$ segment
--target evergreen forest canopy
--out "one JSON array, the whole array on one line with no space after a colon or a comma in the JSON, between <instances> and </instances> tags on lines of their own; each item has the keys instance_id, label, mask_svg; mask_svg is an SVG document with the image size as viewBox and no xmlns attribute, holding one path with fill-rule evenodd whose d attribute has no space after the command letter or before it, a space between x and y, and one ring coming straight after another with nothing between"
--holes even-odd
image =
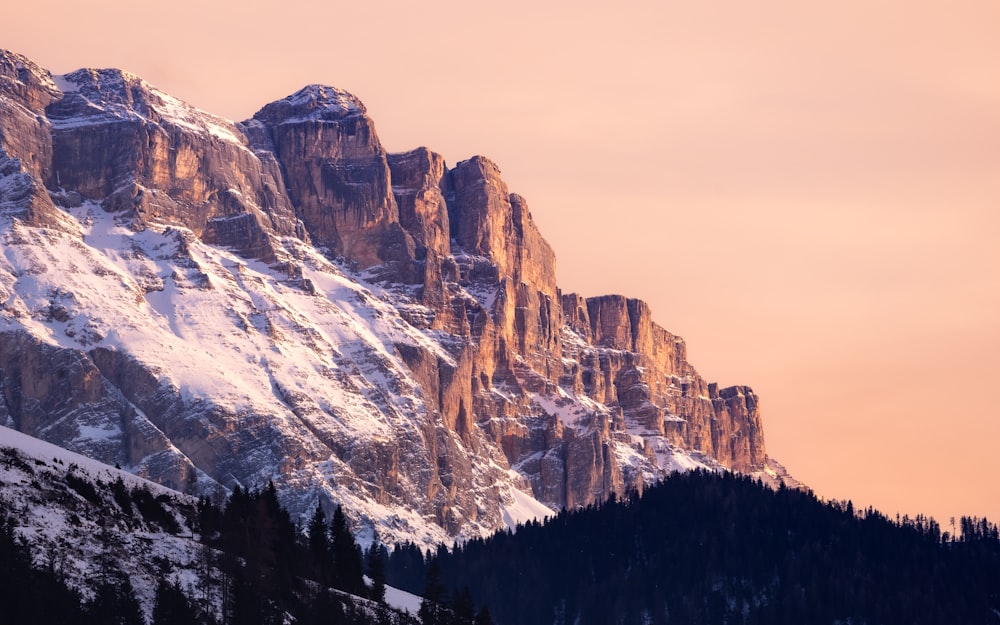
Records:
<instances>
[{"instance_id":1,"label":"evergreen forest canopy","mask_svg":"<svg viewBox=\"0 0 1000 625\"><path fill-rule=\"evenodd\" d=\"M206 565L200 588L220 590L188 595L178 586L164 582L157 588L150 625L205 625L217 623L217 613L227 625L303 624L542 625L637 623L734 624L825 623L1000 623L1000 531L985 519L962 518L960 535L944 532L932 518L890 519L872 509L857 513L849 503L824 503L808 492L782 488L776 491L743 476L695 472L672 476L644 492L586 509L561 513L544 524L535 522L432 554L407 543L390 552L377 542L364 552L356 543L339 507L329 521L318 508L304 529L296 526L278 503L273 486L258 490L236 489L222 506L201 499L197 509L197 536L204 546ZM127 576L109 563L97 563L100 577L95 595L85 600L51 568L39 568L29 546L18 535L9 507L0 502L0 625L63 623L139 625L146 623ZM148 492L109 484L118 504L170 524ZM384 601L386 583L424 596L417 618L388 608Z\"/></svg>"},{"instance_id":2,"label":"evergreen forest canopy","mask_svg":"<svg viewBox=\"0 0 1000 625\"><path fill-rule=\"evenodd\" d=\"M198 501L197 518L192 520L203 549L204 565L194 592L186 594L179 586L162 580L156 591L150 625L215 625L220 621L227 625L276 625L291 622L305 625L340 624L416 625L417 620L386 605L383 566L386 548L377 544L364 553L350 532L342 509L338 506L329 522L318 507L305 531L297 527L279 503L273 483L260 490L235 489L222 507L205 498ZM146 621L128 576L111 561L95 562L98 573L96 592L89 599L67 586L59 570L51 566L38 568L39 558L16 531L17 523L10 506L0 498L0 625L49 625L59 623L76 623L86 625L145 625ZM181 529L145 488L128 489L121 481L95 485L71 476L70 486L91 502L101 501L99 489L108 487L121 510L137 510L145 520L153 520L172 533ZM363 581L365 572L373 583Z\"/></svg>"},{"instance_id":3,"label":"evergreen forest canopy","mask_svg":"<svg viewBox=\"0 0 1000 625\"><path fill-rule=\"evenodd\" d=\"M693 472L673 475L642 493L579 511L564 512L543 524L533 522L509 532L471 541L450 551L441 548L427 564L411 544L393 551L387 570L388 584L421 592L421 575L442 580L445 587L469 593L474 602L488 605L494 622L504 625L712 624L790 624L813 623L893 624L1000 623L1000 532L986 519L962 518L959 537L943 531L932 518L890 519L871 508L860 513L849 503L823 503L810 492L783 488L775 491L751 479L727 473Z\"/></svg>"}]
</instances>

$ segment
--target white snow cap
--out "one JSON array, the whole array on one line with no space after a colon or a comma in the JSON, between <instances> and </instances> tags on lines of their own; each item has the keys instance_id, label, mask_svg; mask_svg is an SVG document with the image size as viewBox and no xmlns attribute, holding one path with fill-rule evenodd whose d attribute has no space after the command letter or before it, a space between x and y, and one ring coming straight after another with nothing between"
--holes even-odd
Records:
<instances>
[{"instance_id":1,"label":"white snow cap","mask_svg":"<svg viewBox=\"0 0 1000 625\"><path fill-rule=\"evenodd\" d=\"M346 91L330 86L315 84L304 87L286 98L268 104L254 115L254 119L281 124L309 121L337 121L353 115L365 115L366 109L360 99Z\"/></svg>"}]
</instances>

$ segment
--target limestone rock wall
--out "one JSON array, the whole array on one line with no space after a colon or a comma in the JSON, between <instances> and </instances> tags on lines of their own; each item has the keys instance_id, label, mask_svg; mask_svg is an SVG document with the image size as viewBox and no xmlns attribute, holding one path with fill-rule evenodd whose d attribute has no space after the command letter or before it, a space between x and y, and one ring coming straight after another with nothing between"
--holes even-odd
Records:
<instances>
[{"instance_id":1,"label":"limestone rock wall","mask_svg":"<svg viewBox=\"0 0 1000 625\"><path fill-rule=\"evenodd\" d=\"M524 198L510 192L495 163L478 155L449 168L442 157L425 148L387 155L360 100L345 92L316 84L264 107L252 119L236 124L202 113L120 70L81 70L56 79L23 57L3 52L0 63L0 213L41 232L21 238L16 224L3 232L9 245L45 240L47 228L83 238L80 222L66 217L88 201L136 231L173 225L189 229L174 253L159 265L142 265L160 248L127 252L142 271L135 307L172 284L177 298L247 279L237 267L199 267L183 240L228 247L246 259L260 260L282 281L315 300L279 305L268 301L266 280L237 293L228 323L280 354L291 345L307 345L303 376L318 372L353 408L296 388L268 359L254 356L273 394L271 408L240 409L204 398L193 400L167 381L163 371L98 336L78 351L46 341L37 327L87 312L72 304L29 311L0 306L0 421L132 466L136 471L172 485L253 483L274 475L289 492L336 492L433 520L451 536L501 525L498 484L513 480L553 507L586 505L642 485L669 470L672 452L691 453L708 465L760 472L767 462L758 398L749 387L708 384L688 362L684 341L655 323L648 304L618 295L586 298L557 289L555 254L536 227ZM359 323L337 334L308 327L307 308L337 317L356 315ZM4 302L31 271L13 256L0 287ZM308 260L313 245L337 260L343 275ZM358 430L343 427L351 409L379 417ZM336 284L363 280L348 296ZM304 279L310 265L325 286ZM390 332L379 319L399 319ZM336 475L335 484L323 482L319 475Z\"/></svg>"},{"instance_id":2,"label":"limestone rock wall","mask_svg":"<svg viewBox=\"0 0 1000 625\"><path fill-rule=\"evenodd\" d=\"M387 155L387 161L390 167L393 193L398 206L400 224L409 232L416 242L441 259L451 253L450 228L446 198L452 191L449 171L442 156L423 147L409 152Z\"/></svg>"},{"instance_id":3,"label":"limestone rock wall","mask_svg":"<svg viewBox=\"0 0 1000 625\"><path fill-rule=\"evenodd\" d=\"M248 147L246 139L233 123L203 113L159 91L138 78L119 70L79 70L60 79L65 91L44 110L52 127L53 153L51 170L44 180L49 190L68 189L85 199L97 200L109 211L127 211L133 215L136 229L148 222L176 224L190 229L205 241L238 249L247 255L273 261L277 259L271 237L296 235L296 218L281 183Z\"/></svg>"},{"instance_id":4,"label":"limestone rock wall","mask_svg":"<svg viewBox=\"0 0 1000 625\"><path fill-rule=\"evenodd\" d=\"M5 95L0 104L4 113L0 118L0 148L10 158L20 159L24 171L38 178L46 179L51 165L52 148L48 125L44 121L46 107L61 95L47 72L26 58L12 53L0 52L0 90Z\"/></svg>"},{"instance_id":5,"label":"limestone rock wall","mask_svg":"<svg viewBox=\"0 0 1000 625\"><path fill-rule=\"evenodd\" d=\"M406 261L413 257L413 243L399 225L399 214L391 187L389 165L371 119L365 113L364 106L353 96L331 87L313 85L261 109L243 126L264 128L255 131L254 149L272 152L281 166L292 203L314 242L366 268L387 260Z\"/></svg>"},{"instance_id":6,"label":"limestone rock wall","mask_svg":"<svg viewBox=\"0 0 1000 625\"><path fill-rule=\"evenodd\" d=\"M497 166L486 158L478 156L458 163L451 172L453 198L449 205L449 216L453 240L468 254L487 258L495 265L500 276L511 277L517 282L524 282L539 290L552 295L556 293L555 268L555 256L547 242L542 238L533 222L524 198L510 194Z\"/></svg>"},{"instance_id":7,"label":"limestone rock wall","mask_svg":"<svg viewBox=\"0 0 1000 625\"><path fill-rule=\"evenodd\" d=\"M42 183L51 172L52 150L51 125L45 117L45 108L61 95L48 72L25 57L0 49L0 116L0 214L16 216L26 223L37 225L45 224L58 229L67 228Z\"/></svg>"}]
</instances>

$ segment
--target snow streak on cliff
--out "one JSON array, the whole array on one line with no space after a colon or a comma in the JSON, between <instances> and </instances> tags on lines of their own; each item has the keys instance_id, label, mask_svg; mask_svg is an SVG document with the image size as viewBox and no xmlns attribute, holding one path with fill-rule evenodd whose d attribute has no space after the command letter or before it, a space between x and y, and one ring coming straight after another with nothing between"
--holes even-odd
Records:
<instances>
[{"instance_id":1,"label":"snow streak on cliff","mask_svg":"<svg viewBox=\"0 0 1000 625\"><path fill-rule=\"evenodd\" d=\"M525 199L509 193L496 165L479 156L449 168L440 156L422 148L403 154L386 154L359 99L333 87L309 86L238 124L203 113L119 70L81 70L57 78L22 56L0 53L0 422L175 488L205 493L275 481L285 504L297 515L341 501L368 534L428 544L487 533L565 506L582 506L692 467L729 468L779 480L782 469L766 457L757 396L748 388L708 385L688 363L684 341L655 324L645 303L615 295L586 299L557 289L554 254L534 225Z\"/></svg>"}]
</instances>

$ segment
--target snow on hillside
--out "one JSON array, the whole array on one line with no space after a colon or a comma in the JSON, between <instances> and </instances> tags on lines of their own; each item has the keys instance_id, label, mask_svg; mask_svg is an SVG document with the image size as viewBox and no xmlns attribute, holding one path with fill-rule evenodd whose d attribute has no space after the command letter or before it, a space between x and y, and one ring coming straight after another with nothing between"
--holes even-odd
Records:
<instances>
[{"instance_id":1,"label":"snow on hillside","mask_svg":"<svg viewBox=\"0 0 1000 625\"><path fill-rule=\"evenodd\" d=\"M410 615L417 616L422 600L420 596L386 585L385 601L388 605L400 611L409 613Z\"/></svg>"},{"instance_id":2,"label":"snow on hillside","mask_svg":"<svg viewBox=\"0 0 1000 625\"><path fill-rule=\"evenodd\" d=\"M509 528L514 529L517 525L526 523L530 521L542 521L555 514L552 510L532 497L517 489L510 488L510 500L501 500L504 524ZM513 478L520 477L514 470L510 471Z\"/></svg>"},{"instance_id":3,"label":"snow on hillside","mask_svg":"<svg viewBox=\"0 0 1000 625\"><path fill-rule=\"evenodd\" d=\"M46 461L50 460L54 463L66 466L74 466L76 474L85 475L92 481L102 480L113 481L121 478L128 487L149 488L154 494L182 495L177 492L123 470L114 468L85 456L39 439L27 435L7 427L0 426L0 449L14 449L35 460Z\"/></svg>"},{"instance_id":4,"label":"snow on hillside","mask_svg":"<svg viewBox=\"0 0 1000 625\"><path fill-rule=\"evenodd\" d=\"M403 458L412 468L399 476L400 495L377 501L365 493L354 467L345 465L336 450L363 440L373 445L402 440L421 441L423 424L431 420L416 381L393 347L398 344L418 345L446 363L453 359L437 340L407 323L378 289L349 276L314 249L294 240L283 242L293 253L302 278L293 280L261 263L200 242L192 233L175 227L152 227L136 233L93 201L67 210L79 227L79 236L12 223L1 233L0 290L7 298L0 316L0 331L23 328L45 343L83 351L99 348L128 353L158 376L158 384L186 402L185 417L209 431L216 426L220 408L232 416L234 428L242 418L265 419L266 427L282 432L282 446L269 445L268 436L258 436L240 457L225 461L262 469L243 486L259 485L273 478L283 490L284 503L296 514L307 514L315 505L317 492L324 491L370 525L359 527L364 542L376 529L385 540L412 540L429 545L452 540L442 526L418 512L414 504L425 497L414 480L427 470L429 459ZM488 463L476 467L484 509L496 506L496 498L528 502L507 512L515 524L546 508L524 493L524 479L509 477L498 449L486 449ZM76 435L66 446L115 463L103 450L120 448L125 436L119 419L76 419ZM496 527L471 523L471 534L486 534ZM142 475L149 459L125 467ZM170 444L168 452L182 458L183 452ZM235 479L221 485L228 488L242 482ZM201 474L202 488L213 488Z\"/></svg>"},{"instance_id":5,"label":"snow on hillside","mask_svg":"<svg viewBox=\"0 0 1000 625\"><path fill-rule=\"evenodd\" d=\"M178 583L188 596L204 596L196 586L199 573L205 566L205 548L194 539L189 519L195 514L194 499L88 458L4 427L0 427L0 508L17 522L17 532L31 544L37 567L50 567L88 599L107 567L117 568L129 578L148 617L152 607L157 581L164 578ZM140 489L151 493L156 504L174 523L147 518L135 506L125 510L108 491L119 479L128 491ZM218 597L211 594L210 599L218 604Z\"/></svg>"},{"instance_id":6,"label":"snow on hillside","mask_svg":"<svg viewBox=\"0 0 1000 625\"><path fill-rule=\"evenodd\" d=\"M73 588L81 592L87 601L109 566L127 576L149 621L159 580L176 581L186 595L219 616L218 608L221 604L221 573L214 568L220 557L199 542L193 527L195 499L12 429L0 426L0 513L12 515L18 535L29 541L38 567L51 567ZM119 498L108 491L118 482L129 491L142 490L150 492L161 507L177 524L168 528L147 517L137 504L125 511ZM387 585L386 604L400 611L416 616L422 598ZM376 605L371 601L334 591L375 614Z\"/></svg>"}]
</instances>

